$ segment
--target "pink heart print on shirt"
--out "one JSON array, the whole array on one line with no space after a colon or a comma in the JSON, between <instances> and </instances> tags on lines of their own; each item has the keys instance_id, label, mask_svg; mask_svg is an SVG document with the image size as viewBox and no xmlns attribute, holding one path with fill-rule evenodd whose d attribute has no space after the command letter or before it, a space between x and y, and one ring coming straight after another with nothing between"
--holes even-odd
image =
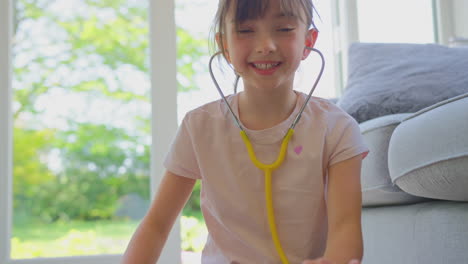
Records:
<instances>
[{"instance_id":1,"label":"pink heart print on shirt","mask_svg":"<svg viewBox=\"0 0 468 264\"><path fill-rule=\"evenodd\" d=\"M299 155L302 151L303 149L304 148L300 145L301 146L298 146L294 148L294 152Z\"/></svg>"}]
</instances>

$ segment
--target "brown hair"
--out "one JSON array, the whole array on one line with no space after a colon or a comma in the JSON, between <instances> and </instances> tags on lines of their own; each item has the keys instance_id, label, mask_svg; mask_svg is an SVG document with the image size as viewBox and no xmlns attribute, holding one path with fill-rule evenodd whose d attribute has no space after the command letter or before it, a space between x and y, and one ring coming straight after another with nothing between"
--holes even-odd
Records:
<instances>
[{"instance_id":1,"label":"brown hair","mask_svg":"<svg viewBox=\"0 0 468 264\"><path fill-rule=\"evenodd\" d=\"M213 47L217 47L215 37L216 33L224 34L225 26L225 18L232 4L235 11L234 20L237 25L249 19L255 19L263 16L267 10L270 0L219 0L218 9L214 19L212 31L212 43ZM285 13L294 15L300 18L306 25L308 29L312 27L316 29L313 19L313 12L316 10L311 0L279 0L281 10ZM220 50L224 53L223 41L220 41ZM301 10L305 11L302 14Z\"/></svg>"}]
</instances>

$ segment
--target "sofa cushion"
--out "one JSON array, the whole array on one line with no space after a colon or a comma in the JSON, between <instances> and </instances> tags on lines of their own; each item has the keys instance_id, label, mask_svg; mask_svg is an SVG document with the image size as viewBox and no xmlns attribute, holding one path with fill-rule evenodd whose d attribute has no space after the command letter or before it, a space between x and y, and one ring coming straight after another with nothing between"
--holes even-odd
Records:
<instances>
[{"instance_id":1,"label":"sofa cushion","mask_svg":"<svg viewBox=\"0 0 468 264\"><path fill-rule=\"evenodd\" d=\"M390 114L403 113L412 113L449 98L468 92L468 48L450 48L445 46L433 44L406 44L384 43L353 43L349 49L349 71L348 82L343 95L336 104L356 119L359 123L374 118Z\"/></svg>"},{"instance_id":2,"label":"sofa cushion","mask_svg":"<svg viewBox=\"0 0 468 264\"><path fill-rule=\"evenodd\" d=\"M404 192L397 186L392 183L389 173L388 166L388 149L390 138L394 130L400 123L404 119L412 114L396 114L377 118L364 122L359 125L365 142L370 151L367 157L363 161L361 175L362 197L363 206L381 206L386 205L414 203L420 201L428 200L429 199L414 196Z\"/></svg>"},{"instance_id":3,"label":"sofa cushion","mask_svg":"<svg viewBox=\"0 0 468 264\"><path fill-rule=\"evenodd\" d=\"M394 131L391 138L389 148L389 171L393 182L406 192L414 195L438 199L461 201L468 201L468 93L445 101L420 111L405 119Z\"/></svg>"},{"instance_id":4,"label":"sofa cushion","mask_svg":"<svg viewBox=\"0 0 468 264\"><path fill-rule=\"evenodd\" d=\"M406 264L447 264L451 263L464 264L468 263L468 203L434 200L429 202L407 205L372 208L362 208L362 230L365 251L362 264L393 264L397 263Z\"/></svg>"}]
</instances>

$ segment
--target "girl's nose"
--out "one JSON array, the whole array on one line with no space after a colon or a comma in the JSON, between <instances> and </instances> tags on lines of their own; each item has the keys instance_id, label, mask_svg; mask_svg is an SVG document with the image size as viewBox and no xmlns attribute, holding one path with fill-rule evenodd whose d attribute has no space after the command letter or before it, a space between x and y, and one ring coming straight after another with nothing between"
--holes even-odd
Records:
<instances>
[{"instance_id":1,"label":"girl's nose","mask_svg":"<svg viewBox=\"0 0 468 264\"><path fill-rule=\"evenodd\" d=\"M273 53L276 49L276 45L274 40L271 36L267 36L263 35L265 36L259 36L256 47L256 52L260 54L268 54Z\"/></svg>"}]
</instances>

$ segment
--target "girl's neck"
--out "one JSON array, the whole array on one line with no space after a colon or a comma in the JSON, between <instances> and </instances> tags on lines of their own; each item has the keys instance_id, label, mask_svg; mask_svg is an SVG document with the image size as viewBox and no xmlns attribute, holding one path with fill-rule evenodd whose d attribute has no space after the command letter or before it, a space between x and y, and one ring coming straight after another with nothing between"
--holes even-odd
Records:
<instances>
[{"instance_id":1,"label":"girl's neck","mask_svg":"<svg viewBox=\"0 0 468 264\"><path fill-rule=\"evenodd\" d=\"M295 109L297 99L297 95L292 89L284 90L273 90L245 89L245 91L239 94L238 104L239 108L239 117L244 126L249 129L256 130L260 130L270 128L280 123L289 117Z\"/></svg>"}]
</instances>

